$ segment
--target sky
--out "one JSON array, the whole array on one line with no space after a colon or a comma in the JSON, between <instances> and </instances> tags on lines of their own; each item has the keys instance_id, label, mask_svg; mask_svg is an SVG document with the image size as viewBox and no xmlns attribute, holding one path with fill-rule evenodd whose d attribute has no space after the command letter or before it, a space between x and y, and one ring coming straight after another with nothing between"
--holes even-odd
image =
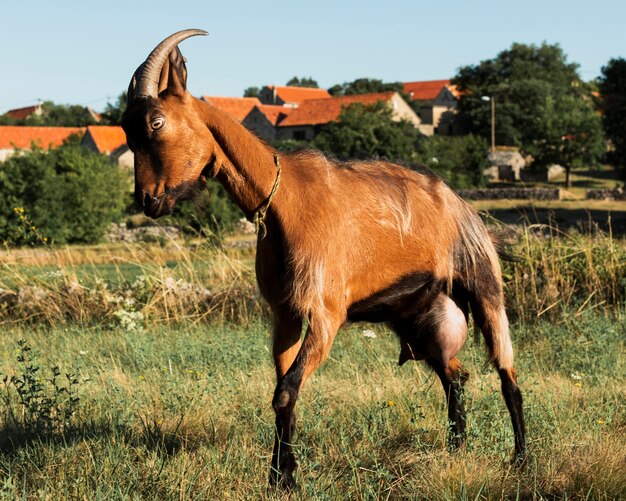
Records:
<instances>
[{"instance_id":1,"label":"sky","mask_svg":"<svg viewBox=\"0 0 626 501\"><path fill-rule=\"evenodd\" d=\"M188 89L193 95L242 96L245 87L284 84L293 76L314 78L322 88L364 77L381 79L387 83L451 78L459 67L494 57L515 42L530 44L559 43L570 61L579 64L580 77L589 81L600 75L601 69L611 58L626 57L626 0L483 0L435 0L286 1L210 0L134 1L15 0L3 2L0 41L2 52L0 76L0 114L10 109L34 104L39 100L50 100L60 104L81 104L100 111L126 89L134 70L163 38L180 29L199 28L210 32L208 37L192 37L179 45L188 62Z\"/></svg>"}]
</instances>

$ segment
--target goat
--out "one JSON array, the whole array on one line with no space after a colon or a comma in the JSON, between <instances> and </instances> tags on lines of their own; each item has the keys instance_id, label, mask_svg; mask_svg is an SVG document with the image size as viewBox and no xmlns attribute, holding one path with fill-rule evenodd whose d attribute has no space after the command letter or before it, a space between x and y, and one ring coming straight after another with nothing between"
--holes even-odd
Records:
<instances>
[{"instance_id":1,"label":"goat","mask_svg":"<svg viewBox=\"0 0 626 501\"><path fill-rule=\"evenodd\" d=\"M516 458L523 459L526 449L521 393L517 385L498 254L494 243L478 214L427 168L408 169L385 161L338 162L312 150L281 155L224 113L191 95L186 88L187 69L178 44L190 36L208 34L201 30L183 30L163 40L132 76L122 124L135 159L135 198L147 216L155 218L170 213L177 201L190 197L215 176L249 219L255 219L263 227L257 239L256 274L259 288L273 315L273 353L277 383L272 403L276 418L276 433L270 471L270 483L293 488L296 459L291 446L295 428L295 405L302 385L326 358L339 328L348 321L386 322L398 334L400 345L399 365L409 360L424 360L440 378L447 399L450 447L462 446L466 433L463 388L467 375L457 356L465 341L469 310L485 338L491 360L500 375L502 391L514 430Z\"/></svg>"}]
</instances>

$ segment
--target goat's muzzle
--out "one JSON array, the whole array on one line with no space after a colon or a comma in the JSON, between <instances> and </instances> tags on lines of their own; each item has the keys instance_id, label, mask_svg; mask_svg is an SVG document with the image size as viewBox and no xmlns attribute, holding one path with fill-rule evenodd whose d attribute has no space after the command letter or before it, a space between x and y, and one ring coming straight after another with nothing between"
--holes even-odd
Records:
<instances>
[{"instance_id":1,"label":"goat's muzzle","mask_svg":"<svg viewBox=\"0 0 626 501\"><path fill-rule=\"evenodd\" d=\"M138 205L143 208L143 212L147 216L155 219L166 215L171 214L176 201L165 192L158 196L153 196L142 191L135 191L135 198Z\"/></svg>"}]
</instances>

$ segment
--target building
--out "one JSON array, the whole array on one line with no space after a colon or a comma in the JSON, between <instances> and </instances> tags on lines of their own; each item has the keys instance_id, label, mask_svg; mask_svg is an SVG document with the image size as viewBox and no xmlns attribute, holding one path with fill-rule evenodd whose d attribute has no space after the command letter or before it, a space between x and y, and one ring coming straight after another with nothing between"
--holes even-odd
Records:
<instances>
[{"instance_id":1,"label":"building","mask_svg":"<svg viewBox=\"0 0 626 501\"><path fill-rule=\"evenodd\" d=\"M278 105L283 106L296 107L306 100L317 99L328 99L332 97L325 89L304 87L288 86L265 86L259 93L259 99L263 105Z\"/></svg>"},{"instance_id":2,"label":"building","mask_svg":"<svg viewBox=\"0 0 626 501\"><path fill-rule=\"evenodd\" d=\"M228 97L204 96L201 99L216 108L226 113L236 120L241 122L252 110L255 106L259 106L262 104L260 100L255 97Z\"/></svg>"},{"instance_id":3,"label":"building","mask_svg":"<svg viewBox=\"0 0 626 501\"><path fill-rule=\"evenodd\" d=\"M108 156L120 166L133 168L134 164L134 156L126 144L126 136L123 130L120 126L99 126L88 126L81 142L81 145L94 151Z\"/></svg>"},{"instance_id":4,"label":"building","mask_svg":"<svg viewBox=\"0 0 626 501\"><path fill-rule=\"evenodd\" d=\"M391 91L379 93L363 94L306 100L302 102L288 114L285 118L278 122L276 132L276 139L312 140L320 127L328 123L335 121L339 118L343 108L355 103L366 105L372 105L378 102L385 102L393 111L393 117L397 120L405 119L411 122L425 134L432 133L432 127L424 127L419 117L400 95L398 92Z\"/></svg>"},{"instance_id":5,"label":"building","mask_svg":"<svg viewBox=\"0 0 626 501\"><path fill-rule=\"evenodd\" d=\"M242 122L244 126L254 133L263 140L270 142L276 140L277 136L277 126L283 120L292 112L294 108L288 106L274 105L263 105L261 104L254 107Z\"/></svg>"},{"instance_id":6,"label":"building","mask_svg":"<svg viewBox=\"0 0 626 501\"><path fill-rule=\"evenodd\" d=\"M6 115L16 120L24 120L33 115L38 116L42 115L43 111L42 105L40 103L32 106L25 107L9 110L6 113Z\"/></svg>"},{"instance_id":7,"label":"building","mask_svg":"<svg viewBox=\"0 0 626 501\"><path fill-rule=\"evenodd\" d=\"M60 146L73 135L77 135L81 137L84 133L85 129L81 127L54 127L32 126L0 126L0 161L4 161L18 150L30 150L33 146L45 149L51 149Z\"/></svg>"},{"instance_id":8,"label":"building","mask_svg":"<svg viewBox=\"0 0 626 501\"><path fill-rule=\"evenodd\" d=\"M432 125L434 134L447 135L452 135L460 133L456 118L458 101L460 94L456 86L452 85L450 80L432 80L428 81L408 82L403 84L403 89L412 101L417 102L419 107L419 114L420 118L424 124Z\"/></svg>"}]
</instances>

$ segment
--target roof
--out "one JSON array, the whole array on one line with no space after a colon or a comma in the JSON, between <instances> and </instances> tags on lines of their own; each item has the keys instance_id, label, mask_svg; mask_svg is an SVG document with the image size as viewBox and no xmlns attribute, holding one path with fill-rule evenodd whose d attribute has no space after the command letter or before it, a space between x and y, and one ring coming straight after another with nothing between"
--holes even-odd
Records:
<instances>
[{"instance_id":1,"label":"roof","mask_svg":"<svg viewBox=\"0 0 626 501\"><path fill-rule=\"evenodd\" d=\"M325 89L293 86L267 86L271 90L275 90L278 97L286 103L300 103L305 100L316 99L327 99L332 97Z\"/></svg>"},{"instance_id":2,"label":"roof","mask_svg":"<svg viewBox=\"0 0 626 501\"><path fill-rule=\"evenodd\" d=\"M99 152L102 153L108 154L116 150L121 146L126 145L126 136L121 126L88 126L86 134L90 135Z\"/></svg>"},{"instance_id":3,"label":"roof","mask_svg":"<svg viewBox=\"0 0 626 501\"><path fill-rule=\"evenodd\" d=\"M276 125L294 110L294 108L286 106L278 105L258 105L256 108L265 116L272 125Z\"/></svg>"},{"instance_id":4,"label":"roof","mask_svg":"<svg viewBox=\"0 0 626 501\"><path fill-rule=\"evenodd\" d=\"M412 100L434 100L440 92L443 87L447 86L456 88L457 87L451 85L450 80L433 80L429 81L408 82L403 83L404 92L408 94ZM454 93L455 92L450 89Z\"/></svg>"},{"instance_id":5,"label":"roof","mask_svg":"<svg viewBox=\"0 0 626 501\"><path fill-rule=\"evenodd\" d=\"M393 91L388 92L363 94L333 97L329 99L319 99L307 100L301 103L299 107L294 109L286 118L279 123L279 126L321 125L338 119L343 108L351 104L358 103L366 105L371 105L381 101L389 101L397 93Z\"/></svg>"},{"instance_id":6,"label":"roof","mask_svg":"<svg viewBox=\"0 0 626 501\"><path fill-rule=\"evenodd\" d=\"M202 99L216 108L228 114L232 117L241 122L255 106L262 105L258 98L254 97L225 97L203 96Z\"/></svg>"},{"instance_id":7,"label":"roof","mask_svg":"<svg viewBox=\"0 0 626 501\"><path fill-rule=\"evenodd\" d=\"M14 119L20 120L28 118L31 115L40 111L41 109L41 104L20 108L9 110L5 114L9 116Z\"/></svg>"},{"instance_id":8,"label":"roof","mask_svg":"<svg viewBox=\"0 0 626 501\"><path fill-rule=\"evenodd\" d=\"M81 127L54 127L32 126L0 126L0 149L13 149L17 148L26 149L30 149L33 143L42 148L51 148L60 146L71 134L83 134L85 129Z\"/></svg>"}]
</instances>

